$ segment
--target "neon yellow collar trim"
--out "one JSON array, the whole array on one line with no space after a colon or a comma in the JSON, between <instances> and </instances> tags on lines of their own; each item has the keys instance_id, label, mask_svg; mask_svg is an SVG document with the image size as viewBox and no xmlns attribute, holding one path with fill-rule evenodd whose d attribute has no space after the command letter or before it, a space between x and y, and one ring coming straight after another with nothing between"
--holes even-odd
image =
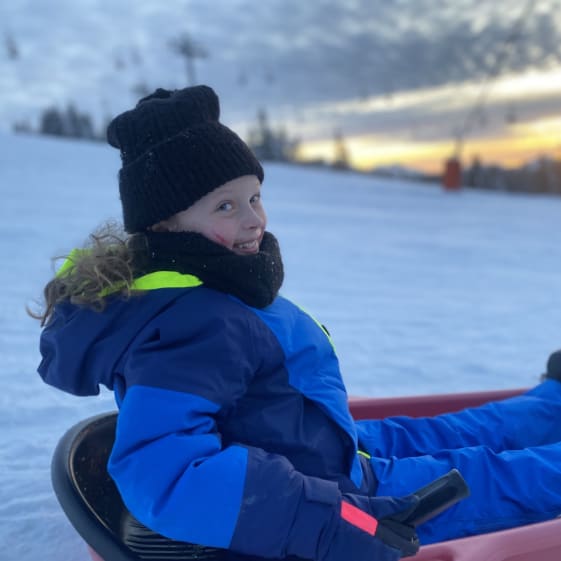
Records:
<instances>
[{"instance_id":1,"label":"neon yellow collar trim","mask_svg":"<svg viewBox=\"0 0 561 561\"><path fill-rule=\"evenodd\" d=\"M144 291L174 288L191 288L199 286L203 284L199 278L193 275L180 273L175 271L157 271L142 276L134 280L130 287L130 291ZM104 297L119 291L125 287L125 283L119 283L111 287L105 289L100 292L100 296Z\"/></svg>"},{"instance_id":2,"label":"neon yellow collar trim","mask_svg":"<svg viewBox=\"0 0 561 561\"><path fill-rule=\"evenodd\" d=\"M167 288L190 288L202 285L203 283L199 278L193 275L180 273L176 271L167 271L156 271L142 276L135 279L131 285L130 290L146 291ZM68 274L72 274L72 270L77 260L82 256L90 251L89 249L77 248L72 250L60 268L56 273L56 277L61 277ZM117 292L125 287L125 283L118 283L113 286L106 288L100 292L100 296L103 297Z\"/></svg>"},{"instance_id":3,"label":"neon yellow collar trim","mask_svg":"<svg viewBox=\"0 0 561 561\"><path fill-rule=\"evenodd\" d=\"M131 286L131 290L152 290L164 288L190 288L202 285L202 281L196 276L188 274L184 274L174 271L157 271L145 275L135 279Z\"/></svg>"}]
</instances>

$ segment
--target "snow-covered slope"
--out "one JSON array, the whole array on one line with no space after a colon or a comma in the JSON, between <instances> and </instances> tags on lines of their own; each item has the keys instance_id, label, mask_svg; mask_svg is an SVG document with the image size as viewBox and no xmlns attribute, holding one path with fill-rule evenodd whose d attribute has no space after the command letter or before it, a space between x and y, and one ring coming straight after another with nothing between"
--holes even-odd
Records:
<instances>
[{"instance_id":1,"label":"snow-covered slope","mask_svg":"<svg viewBox=\"0 0 561 561\"><path fill-rule=\"evenodd\" d=\"M287 278L282 292L307 309L326 325L333 336L350 394L391 395L515 387L534 384L550 351L561 346L561 199L476 192L445 193L439 186L378 179L366 176L279 165L266 165L264 197L272 231L280 238ZM107 218L120 216L116 176L119 165L118 152L105 146L0 134L0 253L3 262L0 301L0 544L11 544L0 553L4 561L84 561L88 554L58 508L49 484L49 459L58 438L72 423L91 414L114 407L110 393L88 399L66 396L44 385L37 375L39 325L25 315L25 305L32 305L52 271L49 259L82 242L92 228Z\"/></svg>"}]
</instances>

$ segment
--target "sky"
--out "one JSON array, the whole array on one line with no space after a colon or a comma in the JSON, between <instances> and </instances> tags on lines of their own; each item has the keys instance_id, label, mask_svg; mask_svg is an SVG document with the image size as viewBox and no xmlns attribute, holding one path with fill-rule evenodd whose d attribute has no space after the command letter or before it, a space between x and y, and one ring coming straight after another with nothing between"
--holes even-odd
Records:
<instances>
[{"instance_id":1,"label":"sky","mask_svg":"<svg viewBox=\"0 0 561 561\"><path fill-rule=\"evenodd\" d=\"M561 158L561 0L500 0L482 3L477 0L254 0L172 0L157 3L146 0L21 0L0 5L0 129L8 130L14 121L27 121L36 126L41 111L52 104L63 108L68 102L95 115L99 126L110 116L131 107L138 98L139 87L152 91L155 87L180 88L189 82L184 60L169 46L174 39L186 33L207 56L195 60L195 81L213 86L221 97L224 122L246 137L255 123L258 110L264 109L274 127L282 127L300 144L299 157L333 159L336 133L343 137L353 165L363 169L400 162L429 172L441 171L443 160L457 152L458 140L462 138L460 155L467 165L476 153L485 161L514 166L543 154Z\"/></svg>"},{"instance_id":2,"label":"sky","mask_svg":"<svg viewBox=\"0 0 561 561\"><path fill-rule=\"evenodd\" d=\"M561 197L468 190L447 193L437 184L399 181L358 174L266 163L263 200L269 219L269 228L279 239L285 267L285 281L280 292L309 312L330 331L350 395L372 397L520 388L536 385L551 352L561 347L561 247L558 234ZM116 171L119 166L118 152L106 146L82 142L15 136L0 132L0 252L4 265L0 279L0 539L2 561L87 561L85 547L65 518L50 487L49 462L58 439L73 423L116 406L109 391L85 399L67 395L44 384L38 374L40 325L25 314L26 305L36 310L42 289L53 273L52 257L64 255L87 239L88 233L106 219L120 219Z\"/></svg>"}]
</instances>

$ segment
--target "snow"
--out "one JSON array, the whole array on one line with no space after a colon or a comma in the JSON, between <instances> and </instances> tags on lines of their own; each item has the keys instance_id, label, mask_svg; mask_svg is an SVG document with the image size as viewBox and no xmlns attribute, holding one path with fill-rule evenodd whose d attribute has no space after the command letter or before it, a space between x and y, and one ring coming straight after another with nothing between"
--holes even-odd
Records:
<instances>
[{"instance_id":1,"label":"snow","mask_svg":"<svg viewBox=\"0 0 561 561\"><path fill-rule=\"evenodd\" d=\"M471 191L446 193L437 185L376 178L349 173L267 164L264 199L269 215L269 226L281 242L287 272L283 294L296 301L327 326L335 342L350 394L382 396L519 387L533 385L543 371L548 354L561 346L561 246L559 233L561 198ZM101 145L0 134L0 249L4 263L0 301L0 538L2 561L87 561L87 551L59 508L50 486L49 463L56 441L75 421L115 407L109 391L96 398L73 398L43 384L36 372L40 326L25 314L25 305L32 306L52 272L51 257L67 253L104 220L121 216L115 177L120 163L116 150Z\"/></svg>"}]
</instances>

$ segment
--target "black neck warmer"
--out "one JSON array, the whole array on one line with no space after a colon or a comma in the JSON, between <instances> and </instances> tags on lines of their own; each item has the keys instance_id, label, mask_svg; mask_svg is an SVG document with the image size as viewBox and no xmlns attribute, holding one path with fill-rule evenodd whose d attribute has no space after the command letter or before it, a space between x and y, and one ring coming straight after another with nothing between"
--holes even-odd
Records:
<instances>
[{"instance_id":1,"label":"black neck warmer","mask_svg":"<svg viewBox=\"0 0 561 561\"><path fill-rule=\"evenodd\" d=\"M270 232L265 232L259 252L254 255L239 255L199 234L192 232L145 232L131 236L129 243L129 247L133 255L133 266L136 276L142 275L161 270L170 270L193 275L199 278L205 286L233 295L252 307L264 308L273 302L283 282L284 274L279 245L275 237Z\"/></svg>"}]
</instances>

